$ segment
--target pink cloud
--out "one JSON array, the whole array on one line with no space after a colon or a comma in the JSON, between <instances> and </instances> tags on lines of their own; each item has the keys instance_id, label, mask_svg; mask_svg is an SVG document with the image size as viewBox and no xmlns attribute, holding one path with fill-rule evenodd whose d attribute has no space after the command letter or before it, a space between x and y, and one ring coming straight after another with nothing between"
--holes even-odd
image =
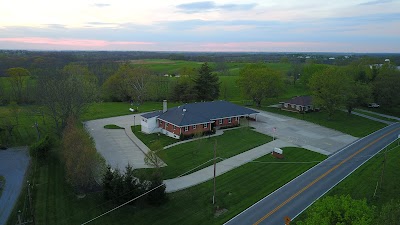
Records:
<instances>
[{"instance_id":1,"label":"pink cloud","mask_svg":"<svg viewBox=\"0 0 400 225\"><path fill-rule=\"evenodd\" d=\"M63 39L65 38L59 39L50 38L36 37L24 37L22 38L0 38L0 42L7 42L20 43L27 44L40 45L44 44L49 45L70 47L76 47L76 49L89 48L103 48L114 45L151 45L155 43L149 42L133 42L109 41L101 40L79 39Z\"/></svg>"}]
</instances>

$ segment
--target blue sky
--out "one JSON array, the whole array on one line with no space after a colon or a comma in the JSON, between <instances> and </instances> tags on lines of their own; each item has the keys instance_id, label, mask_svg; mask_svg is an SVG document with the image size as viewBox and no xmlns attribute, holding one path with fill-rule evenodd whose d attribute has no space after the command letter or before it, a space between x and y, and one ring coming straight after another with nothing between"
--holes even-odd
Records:
<instances>
[{"instance_id":1,"label":"blue sky","mask_svg":"<svg viewBox=\"0 0 400 225\"><path fill-rule=\"evenodd\" d=\"M400 0L339 0L331 1L309 0L279 0L229 1L221 0L211 1L159 0L137 1L115 0L71 0L67 1L53 0L14 0L0 2L0 49L61 50L121 50L160 51L245 51L254 52L267 51L290 52L389 52L400 53Z\"/></svg>"}]
</instances>

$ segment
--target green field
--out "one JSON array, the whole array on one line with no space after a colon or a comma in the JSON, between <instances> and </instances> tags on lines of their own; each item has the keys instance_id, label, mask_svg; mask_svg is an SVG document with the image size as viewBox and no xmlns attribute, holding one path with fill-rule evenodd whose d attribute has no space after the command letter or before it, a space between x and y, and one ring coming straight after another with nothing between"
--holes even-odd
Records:
<instances>
[{"instance_id":1,"label":"green field","mask_svg":"<svg viewBox=\"0 0 400 225\"><path fill-rule=\"evenodd\" d=\"M256 160L260 163L249 163L217 177L216 201L219 207L228 209L228 212L217 218L214 218L213 207L211 203L213 182L209 181L193 187L169 195L169 200L166 204L159 207L150 207L139 201L136 205L127 205L115 211L96 220L92 224L106 225L121 224L131 224L134 220L134 224L152 224L156 225L175 224L221 224L257 201L296 177L303 172L315 165L315 163L306 164L302 163L280 164L269 164L268 162L282 161L274 158L270 154ZM91 193L81 200L77 198L65 182L63 167L54 153L47 162L38 165L35 180L36 186L34 190L35 218L37 224L67 225L72 224L80 224L99 215L116 206L103 200L102 193ZM320 161L327 158L323 155L299 148L284 148L286 162ZM17 217L11 217L8 225L14 225Z\"/></svg>"},{"instance_id":2,"label":"green field","mask_svg":"<svg viewBox=\"0 0 400 225\"><path fill-rule=\"evenodd\" d=\"M272 138L263 134L254 131L247 127L230 130L226 130L223 135L207 138L185 143L157 152L157 154L168 166L160 168L165 179L173 178L183 174L195 168L197 170L208 166L212 164L212 162L202 165L204 163L213 159L214 153L214 148L215 140L217 143L217 157L228 158L246 151L266 143L272 141ZM201 165L202 167L196 168Z\"/></svg>"},{"instance_id":3,"label":"green field","mask_svg":"<svg viewBox=\"0 0 400 225\"><path fill-rule=\"evenodd\" d=\"M378 214L384 204L392 200L396 200L400 201L400 189L399 185L400 167L399 159L400 157L400 147L396 141L380 153L375 156L327 193L328 196L341 195L345 195L349 194L353 199L367 199L367 203L371 206L377 206L376 214ZM303 220L306 218L307 210L297 219L298 220ZM385 160L385 153L386 151L386 163Z\"/></svg>"},{"instance_id":4,"label":"green field","mask_svg":"<svg viewBox=\"0 0 400 225\"><path fill-rule=\"evenodd\" d=\"M293 112L284 111L277 108L264 107L261 109L271 112L307 121L326 127L337 130L350 135L357 137L363 137L369 134L386 126L386 124L370 120L369 119L354 115L349 115L348 113L341 111L337 111L331 120L327 120L328 116L326 112L324 111L301 114Z\"/></svg>"},{"instance_id":5,"label":"green field","mask_svg":"<svg viewBox=\"0 0 400 225\"><path fill-rule=\"evenodd\" d=\"M139 106L133 105L133 107L130 103L124 102L102 102L98 103L94 103L90 104L85 112L80 118L84 121L112 117L125 115L136 114L129 111L129 108L138 109L138 113L153 111L162 109L162 102L146 102ZM180 104L171 102L172 103L168 103L168 107L174 107Z\"/></svg>"}]
</instances>

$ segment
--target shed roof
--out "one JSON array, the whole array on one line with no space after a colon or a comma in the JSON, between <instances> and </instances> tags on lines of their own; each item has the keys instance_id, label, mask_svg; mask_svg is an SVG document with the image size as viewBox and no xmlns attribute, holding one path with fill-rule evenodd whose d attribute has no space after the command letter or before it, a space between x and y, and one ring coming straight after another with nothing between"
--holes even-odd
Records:
<instances>
[{"instance_id":1,"label":"shed roof","mask_svg":"<svg viewBox=\"0 0 400 225\"><path fill-rule=\"evenodd\" d=\"M299 96L295 97L289 100L283 102L286 103L292 104L305 106L312 105L312 97L310 96Z\"/></svg>"}]
</instances>

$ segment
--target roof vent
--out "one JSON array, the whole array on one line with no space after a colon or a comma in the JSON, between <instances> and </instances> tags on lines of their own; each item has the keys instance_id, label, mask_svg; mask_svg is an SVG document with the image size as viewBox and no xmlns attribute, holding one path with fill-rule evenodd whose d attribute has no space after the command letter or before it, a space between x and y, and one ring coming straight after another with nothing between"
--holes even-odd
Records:
<instances>
[{"instance_id":1,"label":"roof vent","mask_svg":"<svg viewBox=\"0 0 400 225\"><path fill-rule=\"evenodd\" d=\"M186 112L186 109L184 107L183 112Z\"/></svg>"}]
</instances>

